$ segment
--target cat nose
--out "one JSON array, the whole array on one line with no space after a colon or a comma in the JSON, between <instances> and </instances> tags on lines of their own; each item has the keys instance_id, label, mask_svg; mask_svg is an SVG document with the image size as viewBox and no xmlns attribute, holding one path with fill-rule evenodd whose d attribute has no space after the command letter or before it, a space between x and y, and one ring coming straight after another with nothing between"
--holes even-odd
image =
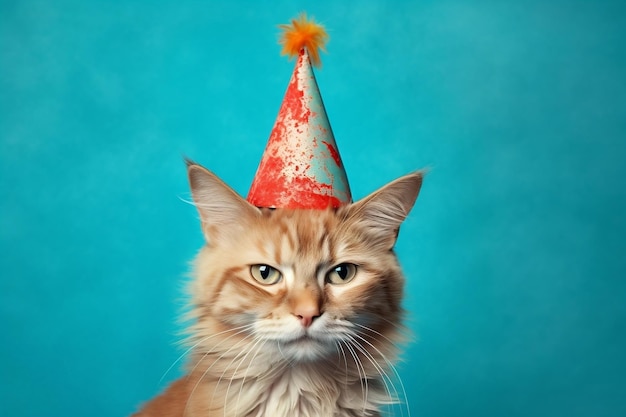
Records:
<instances>
[{"instance_id":1,"label":"cat nose","mask_svg":"<svg viewBox=\"0 0 626 417\"><path fill-rule=\"evenodd\" d=\"M297 317L303 326L307 328L311 326L314 320L320 316L320 312L318 306L314 304L301 304L296 306L292 314Z\"/></svg>"},{"instance_id":2,"label":"cat nose","mask_svg":"<svg viewBox=\"0 0 626 417\"><path fill-rule=\"evenodd\" d=\"M291 312L300 322L305 328L310 327L315 319L321 315L320 310L322 302L320 292L313 289L306 289L304 290L294 292L290 298L289 303L291 308Z\"/></svg>"},{"instance_id":3,"label":"cat nose","mask_svg":"<svg viewBox=\"0 0 626 417\"><path fill-rule=\"evenodd\" d=\"M303 312L300 314L295 314L297 318L298 318L303 326L307 328L311 326L313 322L313 320L320 316L319 311L314 311L316 312L310 311L312 312Z\"/></svg>"}]
</instances>

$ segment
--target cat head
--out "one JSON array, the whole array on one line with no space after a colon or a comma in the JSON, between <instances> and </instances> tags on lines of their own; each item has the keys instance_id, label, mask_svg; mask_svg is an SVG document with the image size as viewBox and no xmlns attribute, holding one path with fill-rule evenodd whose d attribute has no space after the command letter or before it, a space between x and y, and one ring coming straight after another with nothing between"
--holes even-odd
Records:
<instances>
[{"instance_id":1,"label":"cat head","mask_svg":"<svg viewBox=\"0 0 626 417\"><path fill-rule=\"evenodd\" d=\"M194 202L199 212L206 244L196 259L196 275L192 291L194 306L199 328L207 333L228 334L232 341L246 339L263 344L264 348L293 361L310 361L330 355L356 344L383 349L389 340L396 337L401 319L401 303L404 279L393 251L399 228L414 204L422 184L422 173L412 173L391 182L360 201L335 209L313 210L260 209L247 202L215 175L199 165L188 163L188 174Z\"/></svg>"}]
</instances>

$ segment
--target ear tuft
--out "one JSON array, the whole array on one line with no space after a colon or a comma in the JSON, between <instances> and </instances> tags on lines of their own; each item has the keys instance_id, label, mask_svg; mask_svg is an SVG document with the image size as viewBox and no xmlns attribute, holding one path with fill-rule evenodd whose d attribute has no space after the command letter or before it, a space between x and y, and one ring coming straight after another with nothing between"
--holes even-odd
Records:
<instances>
[{"instance_id":1,"label":"ear tuft","mask_svg":"<svg viewBox=\"0 0 626 417\"><path fill-rule=\"evenodd\" d=\"M203 167L187 159L186 161L189 181L195 205L200 215L205 238L209 243L218 235L220 230L230 227L236 227L242 224L246 219L259 215L260 211L245 200L214 174Z\"/></svg>"},{"instance_id":2,"label":"ear tuft","mask_svg":"<svg viewBox=\"0 0 626 417\"><path fill-rule=\"evenodd\" d=\"M395 243L401 223L405 220L417 199L425 172L417 171L389 183L365 198L353 204L350 210L350 217L356 219L357 224L361 225L372 238L391 249Z\"/></svg>"}]
</instances>

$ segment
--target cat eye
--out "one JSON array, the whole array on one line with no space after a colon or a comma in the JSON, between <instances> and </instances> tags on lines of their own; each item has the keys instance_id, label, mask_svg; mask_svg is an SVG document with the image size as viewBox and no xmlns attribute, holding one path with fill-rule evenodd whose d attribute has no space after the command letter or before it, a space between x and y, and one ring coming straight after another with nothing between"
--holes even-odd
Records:
<instances>
[{"instance_id":1,"label":"cat eye","mask_svg":"<svg viewBox=\"0 0 626 417\"><path fill-rule=\"evenodd\" d=\"M262 264L258 264L250 266L250 272L253 278L259 282L266 285L270 285L278 283L282 278L282 274L276 269L268 265Z\"/></svg>"},{"instance_id":2,"label":"cat eye","mask_svg":"<svg viewBox=\"0 0 626 417\"><path fill-rule=\"evenodd\" d=\"M326 282L333 284L344 284L349 282L355 277L357 270L357 266L353 264L347 263L343 263L334 267L327 273L326 278Z\"/></svg>"}]
</instances>

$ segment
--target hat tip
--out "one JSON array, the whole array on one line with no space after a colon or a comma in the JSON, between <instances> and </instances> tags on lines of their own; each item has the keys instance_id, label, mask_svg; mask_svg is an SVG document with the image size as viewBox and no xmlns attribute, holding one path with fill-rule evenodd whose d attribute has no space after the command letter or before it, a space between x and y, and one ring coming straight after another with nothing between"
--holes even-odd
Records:
<instances>
[{"instance_id":1,"label":"hat tip","mask_svg":"<svg viewBox=\"0 0 626 417\"><path fill-rule=\"evenodd\" d=\"M283 31L279 43L283 46L281 54L286 55L292 58L298 56L304 48L309 53L311 64L316 67L321 66L320 50L325 51L325 45L329 37L324 27L315 22L313 18L308 18L306 13L302 12L297 18L291 20L291 24L283 24L278 27Z\"/></svg>"}]
</instances>

